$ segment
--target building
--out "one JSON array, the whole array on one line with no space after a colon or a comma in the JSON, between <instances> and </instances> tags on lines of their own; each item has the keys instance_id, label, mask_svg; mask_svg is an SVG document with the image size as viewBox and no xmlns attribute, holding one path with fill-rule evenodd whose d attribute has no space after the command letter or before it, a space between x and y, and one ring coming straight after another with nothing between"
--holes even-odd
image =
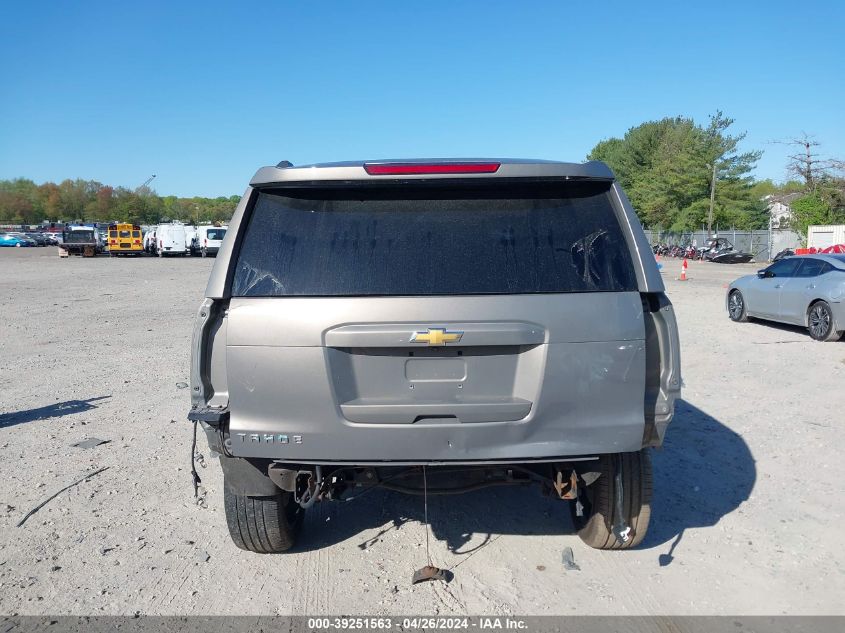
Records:
<instances>
[{"instance_id":1,"label":"building","mask_svg":"<svg viewBox=\"0 0 845 633\"><path fill-rule=\"evenodd\" d=\"M803 195L802 193L789 193L791 194L768 195L762 199L766 201L768 210L770 217L770 225L772 229L784 228L788 228L792 219L792 214L791 203Z\"/></svg>"}]
</instances>

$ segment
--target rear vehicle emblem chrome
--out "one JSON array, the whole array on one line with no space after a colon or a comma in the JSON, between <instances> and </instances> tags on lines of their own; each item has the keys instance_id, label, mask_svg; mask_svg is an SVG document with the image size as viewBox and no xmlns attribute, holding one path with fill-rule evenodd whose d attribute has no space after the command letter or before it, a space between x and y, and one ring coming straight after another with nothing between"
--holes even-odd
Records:
<instances>
[{"instance_id":1,"label":"rear vehicle emblem chrome","mask_svg":"<svg viewBox=\"0 0 845 633\"><path fill-rule=\"evenodd\" d=\"M429 328L424 332L414 332L409 342L418 343L425 343L432 346L436 346L443 345L447 343L456 343L460 341L464 333L463 331L448 331L442 328Z\"/></svg>"}]
</instances>

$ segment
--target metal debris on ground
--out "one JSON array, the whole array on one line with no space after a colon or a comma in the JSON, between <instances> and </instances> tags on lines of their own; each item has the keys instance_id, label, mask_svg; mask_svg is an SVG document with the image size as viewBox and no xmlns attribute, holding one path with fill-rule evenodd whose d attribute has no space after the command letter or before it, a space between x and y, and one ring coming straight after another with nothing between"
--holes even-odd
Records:
<instances>
[{"instance_id":1,"label":"metal debris on ground","mask_svg":"<svg viewBox=\"0 0 845 633\"><path fill-rule=\"evenodd\" d=\"M81 441L71 445L72 447L76 447L84 449L88 449L104 444L108 443L112 440L105 440L97 438L88 438L88 439Z\"/></svg>"},{"instance_id":2,"label":"metal debris on ground","mask_svg":"<svg viewBox=\"0 0 845 633\"><path fill-rule=\"evenodd\" d=\"M59 496L63 492L83 482L92 477L109 469L108 466L87 474L78 480L61 489L46 499L30 511L18 522L16 527L22 527L29 518L53 499Z\"/></svg>"},{"instance_id":3,"label":"metal debris on ground","mask_svg":"<svg viewBox=\"0 0 845 633\"><path fill-rule=\"evenodd\" d=\"M445 570L429 565L428 565L413 573L412 584L417 584L423 582L437 580L449 581L449 573Z\"/></svg>"},{"instance_id":4,"label":"metal debris on ground","mask_svg":"<svg viewBox=\"0 0 845 633\"><path fill-rule=\"evenodd\" d=\"M188 387L188 384L184 382L180 382L175 384L178 389L184 389Z\"/></svg>"},{"instance_id":5,"label":"metal debris on ground","mask_svg":"<svg viewBox=\"0 0 845 633\"><path fill-rule=\"evenodd\" d=\"M563 565L566 570L575 571L580 571L580 567L575 563L573 551L571 547L566 547L563 551Z\"/></svg>"}]
</instances>

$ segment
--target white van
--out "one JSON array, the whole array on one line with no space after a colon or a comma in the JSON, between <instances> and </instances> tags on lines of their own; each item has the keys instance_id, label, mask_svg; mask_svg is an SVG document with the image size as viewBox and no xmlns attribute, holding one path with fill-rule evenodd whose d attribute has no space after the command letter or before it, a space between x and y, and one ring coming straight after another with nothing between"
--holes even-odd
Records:
<instances>
[{"instance_id":1,"label":"white van","mask_svg":"<svg viewBox=\"0 0 845 633\"><path fill-rule=\"evenodd\" d=\"M145 252L149 254L154 254L156 250L157 245L156 236L156 228L158 228L154 226L147 229L143 236L142 244Z\"/></svg>"},{"instance_id":2,"label":"white van","mask_svg":"<svg viewBox=\"0 0 845 633\"><path fill-rule=\"evenodd\" d=\"M219 250L228 227L224 226L201 225L196 228L196 236L191 244L191 254L205 257L209 254L215 255Z\"/></svg>"},{"instance_id":3,"label":"white van","mask_svg":"<svg viewBox=\"0 0 845 633\"><path fill-rule=\"evenodd\" d=\"M155 233L156 243L156 252L159 257L166 255L185 255L187 252L187 236L185 224L174 222L173 223L157 225Z\"/></svg>"},{"instance_id":4,"label":"white van","mask_svg":"<svg viewBox=\"0 0 845 633\"><path fill-rule=\"evenodd\" d=\"M193 245L196 240L197 236L197 227L193 225L186 225L186 247L191 254L194 255Z\"/></svg>"}]
</instances>

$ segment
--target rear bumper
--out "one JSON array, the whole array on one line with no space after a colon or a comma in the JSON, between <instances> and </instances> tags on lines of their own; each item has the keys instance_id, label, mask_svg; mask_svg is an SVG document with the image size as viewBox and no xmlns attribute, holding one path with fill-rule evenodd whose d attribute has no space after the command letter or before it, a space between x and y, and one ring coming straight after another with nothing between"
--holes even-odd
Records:
<instances>
[{"instance_id":1,"label":"rear bumper","mask_svg":"<svg viewBox=\"0 0 845 633\"><path fill-rule=\"evenodd\" d=\"M337 433L342 439L323 437L313 442L317 446L307 451L297 450L315 439L307 434L289 435L274 433L224 433L225 448L232 456L270 459L275 461L304 464L363 466L367 465L512 464L570 461L607 453L638 451L642 449L643 421L637 424L620 424L588 430L568 431L562 425L556 438L526 438L527 423L450 425L439 428L398 429L383 425L376 429L358 429L354 435Z\"/></svg>"}]
</instances>

